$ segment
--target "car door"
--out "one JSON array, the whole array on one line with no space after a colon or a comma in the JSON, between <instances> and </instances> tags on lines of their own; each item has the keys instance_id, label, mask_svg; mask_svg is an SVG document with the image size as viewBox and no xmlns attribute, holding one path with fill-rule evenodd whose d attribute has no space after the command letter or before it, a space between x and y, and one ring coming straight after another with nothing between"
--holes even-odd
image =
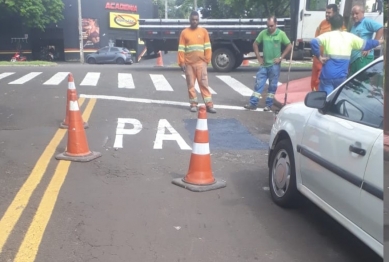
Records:
<instances>
[{"instance_id":1,"label":"car door","mask_svg":"<svg viewBox=\"0 0 389 262\"><path fill-rule=\"evenodd\" d=\"M370 84L375 87L375 91L372 95L376 104L376 106L371 110L375 110L374 115L382 117L382 119L378 118L375 120L377 124L381 121L379 128L380 134L373 147L373 149L369 157L368 164L365 173L360 197L362 221L362 227L365 231L379 242L383 244L383 211L384 207L383 198L383 187L384 159L383 148L384 137L382 128L383 128L383 88L384 70L380 73L374 74L371 78Z\"/></svg>"},{"instance_id":2,"label":"car door","mask_svg":"<svg viewBox=\"0 0 389 262\"><path fill-rule=\"evenodd\" d=\"M120 52L119 48L115 47L110 47L110 49L108 55L108 62L113 63L111 62L115 62L117 57L118 57L118 53Z\"/></svg>"},{"instance_id":3,"label":"car door","mask_svg":"<svg viewBox=\"0 0 389 262\"><path fill-rule=\"evenodd\" d=\"M105 63L107 59L107 54L109 50L109 47L106 47L102 48L98 50L98 54L96 56L96 61L99 63Z\"/></svg>"},{"instance_id":4,"label":"car door","mask_svg":"<svg viewBox=\"0 0 389 262\"><path fill-rule=\"evenodd\" d=\"M302 183L306 187L322 200L360 227L363 223L360 205L360 194L369 156L377 139L382 131L379 127L383 122L382 98L379 94L382 90L378 90L376 85L372 84L375 76L383 71L383 61L372 65L348 81L329 97L328 105L324 112L317 111L312 114L306 125L301 143L298 147L298 151L303 155L299 157Z\"/></svg>"}]
</instances>

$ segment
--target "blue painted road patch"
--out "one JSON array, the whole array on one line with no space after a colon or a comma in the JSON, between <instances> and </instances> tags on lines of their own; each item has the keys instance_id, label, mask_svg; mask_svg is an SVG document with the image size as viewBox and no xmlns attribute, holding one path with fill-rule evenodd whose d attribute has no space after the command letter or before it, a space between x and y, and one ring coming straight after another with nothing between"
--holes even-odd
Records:
<instances>
[{"instance_id":1,"label":"blue painted road patch","mask_svg":"<svg viewBox=\"0 0 389 262\"><path fill-rule=\"evenodd\" d=\"M245 150L264 149L268 149L268 143L260 140L256 138L250 133L246 127L241 124L238 120L234 119L207 119L208 126L210 145L210 150ZM185 126L190 135L191 141L194 141L194 134L196 129L197 119L184 119Z\"/></svg>"}]
</instances>

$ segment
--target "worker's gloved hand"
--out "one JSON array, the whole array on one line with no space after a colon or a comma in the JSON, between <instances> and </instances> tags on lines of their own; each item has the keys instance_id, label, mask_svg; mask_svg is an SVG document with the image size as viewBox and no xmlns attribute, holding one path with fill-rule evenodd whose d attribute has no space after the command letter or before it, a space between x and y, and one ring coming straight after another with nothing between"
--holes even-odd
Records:
<instances>
[{"instance_id":1,"label":"worker's gloved hand","mask_svg":"<svg viewBox=\"0 0 389 262\"><path fill-rule=\"evenodd\" d=\"M185 74L186 70L186 66L185 65L181 65L181 69Z\"/></svg>"}]
</instances>

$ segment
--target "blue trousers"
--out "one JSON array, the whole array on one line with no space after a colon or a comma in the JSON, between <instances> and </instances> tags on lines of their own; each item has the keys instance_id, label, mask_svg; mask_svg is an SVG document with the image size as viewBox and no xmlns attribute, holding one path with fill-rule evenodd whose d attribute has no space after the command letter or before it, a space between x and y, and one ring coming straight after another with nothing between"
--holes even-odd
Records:
<instances>
[{"instance_id":1,"label":"blue trousers","mask_svg":"<svg viewBox=\"0 0 389 262\"><path fill-rule=\"evenodd\" d=\"M319 90L320 91L325 91L327 94L328 95L336 88L346 80L346 78L336 78L332 79L320 79Z\"/></svg>"},{"instance_id":2,"label":"blue trousers","mask_svg":"<svg viewBox=\"0 0 389 262\"><path fill-rule=\"evenodd\" d=\"M281 68L280 64L274 64L274 65L267 67L260 66L260 67L256 75L256 77L253 95L250 98L250 105L257 106L264 90L266 84L266 80L269 80L269 85L266 100L266 106L270 108L273 104L274 95L277 89L280 72L280 68Z\"/></svg>"}]
</instances>

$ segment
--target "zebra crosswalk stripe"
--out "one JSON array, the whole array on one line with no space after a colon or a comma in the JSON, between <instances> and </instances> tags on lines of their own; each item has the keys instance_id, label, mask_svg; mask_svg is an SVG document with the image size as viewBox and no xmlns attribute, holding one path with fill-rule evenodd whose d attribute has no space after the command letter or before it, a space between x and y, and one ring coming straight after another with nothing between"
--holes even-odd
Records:
<instances>
[{"instance_id":1,"label":"zebra crosswalk stripe","mask_svg":"<svg viewBox=\"0 0 389 262\"><path fill-rule=\"evenodd\" d=\"M42 73L43 72L32 72L25 75L22 77L9 83L10 84L23 84L29 81Z\"/></svg>"},{"instance_id":2,"label":"zebra crosswalk stripe","mask_svg":"<svg viewBox=\"0 0 389 262\"><path fill-rule=\"evenodd\" d=\"M219 76L215 76L221 80L229 86L234 90L243 96L245 96L249 97L252 95L253 91L253 90L243 84L230 76L225 75L221 75Z\"/></svg>"},{"instance_id":3,"label":"zebra crosswalk stripe","mask_svg":"<svg viewBox=\"0 0 389 262\"><path fill-rule=\"evenodd\" d=\"M59 72L57 73L44 83L42 84L47 85L58 85L68 76L69 72Z\"/></svg>"},{"instance_id":4,"label":"zebra crosswalk stripe","mask_svg":"<svg viewBox=\"0 0 389 262\"><path fill-rule=\"evenodd\" d=\"M167 80L163 75L159 74L150 74L150 77L153 82L154 86L155 86L156 90L161 91L173 91L173 89Z\"/></svg>"},{"instance_id":5,"label":"zebra crosswalk stripe","mask_svg":"<svg viewBox=\"0 0 389 262\"><path fill-rule=\"evenodd\" d=\"M80 86L96 86L98 82L100 77L100 73L98 72L88 72L80 84Z\"/></svg>"},{"instance_id":6,"label":"zebra crosswalk stripe","mask_svg":"<svg viewBox=\"0 0 389 262\"><path fill-rule=\"evenodd\" d=\"M135 85L133 79L132 74L128 73L118 73L118 88L135 89Z\"/></svg>"},{"instance_id":7,"label":"zebra crosswalk stripe","mask_svg":"<svg viewBox=\"0 0 389 262\"><path fill-rule=\"evenodd\" d=\"M0 75L0 79L6 78L7 77L15 73L16 72L9 72L5 73L1 73Z\"/></svg>"},{"instance_id":8,"label":"zebra crosswalk stripe","mask_svg":"<svg viewBox=\"0 0 389 262\"><path fill-rule=\"evenodd\" d=\"M197 80L196 79L195 86L196 87L194 87L197 92L200 93L201 93L200 90ZM209 85L208 88L212 95L213 94L217 94ZM186 80L186 76L185 75L181 75L185 78Z\"/></svg>"}]
</instances>

